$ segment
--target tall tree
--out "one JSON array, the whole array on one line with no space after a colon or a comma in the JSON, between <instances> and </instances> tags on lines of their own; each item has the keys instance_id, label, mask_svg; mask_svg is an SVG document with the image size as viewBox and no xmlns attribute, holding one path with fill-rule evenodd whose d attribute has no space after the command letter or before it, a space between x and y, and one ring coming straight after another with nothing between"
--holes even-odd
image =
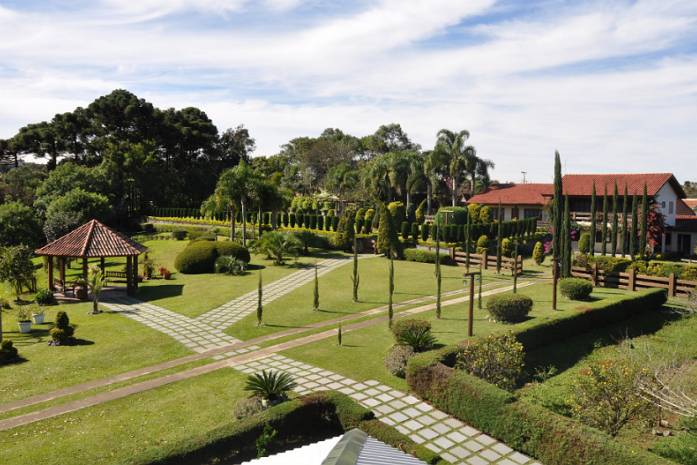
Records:
<instances>
[{"instance_id":1,"label":"tall tree","mask_svg":"<svg viewBox=\"0 0 697 465\"><path fill-rule=\"evenodd\" d=\"M608 223L608 202L607 185L605 185L603 199L602 223L601 228L602 232L601 236L602 242L601 247L601 252L604 257L607 253L607 245Z\"/></svg>"},{"instance_id":2,"label":"tall tree","mask_svg":"<svg viewBox=\"0 0 697 465\"><path fill-rule=\"evenodd\" d=\"M564 209L563 214L564 220L562 228L562 236L563 234L562 242L563 246L562 253L563 257L562 262L562 277L571 277L572 252L571 241L571 223L570 218L569 195L564 195Z\"/></svg>"},{"instance_id":3,"label":"tall tree","mask_svg":"<svg viewBox=\"0 0 697 465\"><path fill-rule=\"evenodd\" d=\"M617 255L619 221L618 220L618 204L619 200L617 183L615 182L614 186L612 202L613 202L612 211L612 225L611 248L613 257Z\"/></svg>"},{"instance_id":4,"label":"tall tree","mask_svg":"<svg viewBox=\"0 0 697 465\"><path fill-rule=\"evenodd\" d=\"M556 267L561 256L561 238L562 216L562 198L563 194L561 164L559 151L555 152L554 177L554 195L552 208L553 230L553 256L554 266Z\"/></svg>"},{"instance_id":5,"label":"tall tree","mask_svg":"<svg viewBox=\"0 0 697 465\"><path fill-rule=\"evenodd\" d=\"M590 239L590 255L594 256L595 252L594 252L596 240L597 226L597 198L595 181L593 181L593 184L591 200L591 216Z\"/></svg>"},{"instance_id":6,"label":"tall tree","mask_svg":"<svg viewBox=\"0 0 697 465\"><path fill-rule=\"evenodd\" d=\"M496 254L497 252L496 261L496 270L499 274L501 270L502 261L502 257L503 225L503 211L501 202L499 201L497 213L497 243Z\"/></svg>"},{"instance_id":7,"label":"tall tree","mask_svg":"<svg viewBox=\"0 0 697 465\"><path fill-rule=\"evenodd\" d=\"M469 131L463 130L456 132L446 129L441 129L438 133L435 151L442 151L445 157L448 161L448 172L451 183L450 189L451 193L451 205L456 207L457 199L458 187L467 166L467 153L471 148L465 144L470 136Z\"/></svg>"},{"instance_id":8,"label":"tall tree","mask_svg":"<svg viewBox=\"0 0 697 465\"><path fill-rule=\"evenodd\" d=\"M632 259L636 256L637 250L636 242L638 234L638 223L639 219L638 206L638 198L636 194L632 194L632 220L630 236L630 255Z\"/></svg>"},{"instance_id":9,"label":"tall tree","mask_svg":"<svg viewBox=\"0 0 697 465\"><path fill-rule=\"evenodd\" d=\"M629 237L628 222L628 212L629 202L628 189L625 183L624 190L623 198L622 221L622 256L625 257L629 252L628 235Z\"/></svg>"},{"instance_id":10,"label":"tall tree","mask_svg":"<svg viewBox=\"0 0 697 465\"><path fill-rule=\"evenodd\" d=\"M436 244L435 267L436 293L436 315L437 319L441 319L441 281L440 252L440 221L438 218L436 221Z\"/></svg>"},{"instance_id":11,"label":"tall tree","mask_svg":"<svg viewBox=\"0 0 697 465\"><path fill-rule=\"evenodd\" d=\"M646 258L647 250L647 237L648 233L649 213L649 200L647 190L647 185L645 182L643 189L642 204L641 227L639 238L640 239L639 248L640 248L639 253L642 259Z\"/></svg>"},{"instance_id":12,"label":"tall tree","mask_svg":"<svg viewBox=\"0 0 697 465\"><path fill-rule=\"evenodd\" d=\"M257 326L263 326L263 295L262 274L260 270L258 281L257 298L257 306L256 310Z\"/></svg>"},{"instance_id":13,"label":"tall tree","mask_svg":"<svg viewBox=\"0 0 697 465\"><path fill-rule=\"evenodd\" d=\"M319 287L318 272L318 268L316 264L315 263L314 272L314 278L313 301L313 310L315 311L319 311L320 302L319 301Z\"/></svg>"},{"instance_id":14,"label":"tall tree","mask_svg":"<svg viewBox=\"0 0 697 465\"><path fill-rule=\"evenodd\" d=\"M358 294L360 278L359 274L358 265L358 244L356 236L354 234L353 241L353 260L352 283L352 290L353 302L358 302Z\"/></svg>"},{"instance_id":15,"label":"tall tree","mask_svg":"<svg viewBox=\"0 0 697 465\"><path fill-rule=\"evenodd\" d=\"M392 326L394 314L393 307L394 279L394 261L392 257L390 257L389 262L389 271L388 276L389 280L388 285L388 324L391 329Z\"/></svg>"}]
</instances>

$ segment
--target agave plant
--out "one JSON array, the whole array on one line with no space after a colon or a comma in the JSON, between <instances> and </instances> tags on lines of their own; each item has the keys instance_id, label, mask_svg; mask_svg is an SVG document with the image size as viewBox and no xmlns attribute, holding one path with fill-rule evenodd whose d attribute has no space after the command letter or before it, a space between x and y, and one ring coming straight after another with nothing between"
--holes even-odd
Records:
<instances>
[{"instance_id":1,"label":"agave plant","mask_svg":"<svg viewBox=\"0 0 697 465\"><path fill-rule=\"evenodd\" d=\"M288 391L292 390L296 385L291 375L285 372L274 371L270 370L262 370L261 372L248 376L246 383L245 390L259 396L268 402L275 403L286 399Z\"/></svg>"},{"instance_id":2,"label":"agave plant","mask_svg":"<svg viewBox=\"0 0 697 465\"><path fill-rule=\"evenodd\" d=\"M297 256L302 248L302 244L298 238L294 235L286 234L276 231L264 233L256 243L254 247L257 252L265 254L272 259L276 265L283 265L285 261L285 257L289 255Z\"/></svg>"},{"instance_id":3,"label":"agave plant","mask_svg":"<svg viewBox=\"0 0 697 465\"><path fill-rule=\"evenodd\" d=\"M436 340L428 328L415 328L400 334L397 342L402 345L406 345L412 347L415 352L423 352L432 349L436 342Z\"/></svg>"}]
</instances>

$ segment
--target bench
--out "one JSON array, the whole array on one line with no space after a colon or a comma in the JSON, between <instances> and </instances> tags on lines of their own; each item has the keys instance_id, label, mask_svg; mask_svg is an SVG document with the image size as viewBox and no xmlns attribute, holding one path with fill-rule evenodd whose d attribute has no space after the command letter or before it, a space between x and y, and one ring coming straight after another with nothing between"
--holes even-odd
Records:
<instances>
[{"instance_id":1,"label":"bench","mask_svg":"<svg viewBox=\"0 0 697 465\"><path fill-rule=\"evenodd\" d=\"M127 280L127 273L123 271L105 271L104 275L105 281L107 281L111 279L123 280Z\"/></svg>"}]
</instances>

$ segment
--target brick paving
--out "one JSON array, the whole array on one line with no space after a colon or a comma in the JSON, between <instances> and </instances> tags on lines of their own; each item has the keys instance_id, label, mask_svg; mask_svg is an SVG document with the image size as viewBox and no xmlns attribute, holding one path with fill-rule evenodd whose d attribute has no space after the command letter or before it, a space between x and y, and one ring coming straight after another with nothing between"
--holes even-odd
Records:
<instances>
[{"instance_id":1,"label":"brick paving","mask_svg":"<svg viewBox=\"0 0 697 465\"><path fill-rule=\"evenodd\" d=\"M253 290L219 307L198 316L196 320L217 328L226 328L230 326L256 310L258 296L257 290ZM314 267L308 267L263 286L263 293L262 302L266 305L274 300L291 292L314 279ZM319 277L352 260L348 257L321 260L317 264Z\"/></svg>"},{"instance_id":2,"label":"brick paving","mask_svg":"<svg viewBox=\"0 0 697 465\"><path fill-rule=\"evenodd\" d=\"M392 426L415 441L437 453L446 460L457 465L542 465L533 459L514 450L493 438L469 426L413 396L373 380L359 382L336 373L276 354L264 358L238 364L231 364L232 368L250 374L265 370L282 371L291 374L298 385L295 390L299 394L328 390L334 390L344 393L362 405L372 410L380 421Z\"/></svg>"}]
</instances>

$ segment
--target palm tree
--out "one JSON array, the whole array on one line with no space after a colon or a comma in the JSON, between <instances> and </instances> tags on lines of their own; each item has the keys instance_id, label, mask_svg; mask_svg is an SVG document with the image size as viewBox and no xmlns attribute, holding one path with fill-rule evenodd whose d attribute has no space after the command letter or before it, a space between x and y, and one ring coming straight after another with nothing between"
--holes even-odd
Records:
<instances>
[{"instance_id":1,"label":"palm tree","mask_svg":"<svg viewBox=\"0 0 697 465\"><path fill-rule=\"evenodd\" d=\"M456 133L447 129L442 129L437 133L436 151L442 151L448 162L448 173L451 180L451 202L452 206L456 206L456 201L458 185L463 175L467 160L466 156L471 147L466 145L466 141L469 139L470 133L466 130L462 130Z\"/></svg>"},{"instance_id":2,"label":"palm tree","mask_svg":"<svg viewBox=\"0 0 697 465\"><path fill-rule=\"evenodd\" d=\"M390 168L388 160L384 155L380 155L371 160L366 166L363 175L363 183L365 188L374 195L375 198L381 201L388 201L391 197Z\"/></svg>"},{"instance_id":3,"label":"palm tree","mask_svg":"<svg viewBox=\"0 0 697 465\"><path fill-rule=\"evenodd\" d=\"M465 164L465 170L468 174L470 178L470 194L473 195L476 193L476 185L478 178L486 188L489 183L489 170L495 167L494 161L480 158L477 154L476 149L469 145L464 152Z\"/></svg>"},{"instance_id":4,"label":"palm tree","mask_svg":"<svg viewBox=\"0 0 697 465\"><path fill-rule=\"evenodd\" d=\"M427 180L427 211L430 216L432 213L433 196L442 177L443 170L447 162L442 151L436 150L423 153L425 156L423 166L423 171L424 175Z\"/></svg>"},{"instance_id":5,"label":"palm tree","mask_svg":"<svg viewBox=\"0 0 697 465\"><path fill-rule=\"evenodd\" d=\"M409 212L411 201L411 195L423 192L429 182L424 173L424 163L425 161L423 155L419 153L414 153L410 159L409 170L406 180L405 189L406 187L406 211Z\"/></svg>"},{"instance_id":6,"label":"palm tree","mask_svg":"<svg viewBox=\"0 0 697 465\"><path fill-rule=\"evenodd\" d=\"M96 314L100 313L98 306L99 304L99 298L105 284L105 280L101 269L97 268L91 268L87 281L87 285L92 297L93 306L92 310L92 314Z\"/></svg>"},{"instance_id":7,"label":"palm tree","mask_svg":"<svg viewBox=\"0 0 697 465\"><path fill-rule=\"evenodd\" d=\"M388 162L388 178L390 185L391 191L396 193L406 201L406 186L411 166L411 160L413 156L413 152L392 152L387 154Z\"/></svg>"},{"instance_id":8,"label":"palm tree","mask_svg":"<svg viewBox=\"0 0 697 465\"><path fill-rule=\"evenodd\" d=\"M271 403L276 403L286 399L288 391L292 390L296 385L291 375L285 372L280 372L268 370L262 370L261 372L248 376L244 390L252 393Z\"/></svg>"},{"instance_id":9,"label":"palm tree","mask_svg":"<svg viewBox=\"0 0 697 465\"><path fill-rule=\"evenodd\" d=\"M302 244L298 238L292 234L287 234L276 231L266 232L255 244L255 250L259 253L264 253L274 260L274 264L282 266L285 262L285 257L289 255L297 256L300 252L302 248Z\"/></svg>"}]
</instances>

